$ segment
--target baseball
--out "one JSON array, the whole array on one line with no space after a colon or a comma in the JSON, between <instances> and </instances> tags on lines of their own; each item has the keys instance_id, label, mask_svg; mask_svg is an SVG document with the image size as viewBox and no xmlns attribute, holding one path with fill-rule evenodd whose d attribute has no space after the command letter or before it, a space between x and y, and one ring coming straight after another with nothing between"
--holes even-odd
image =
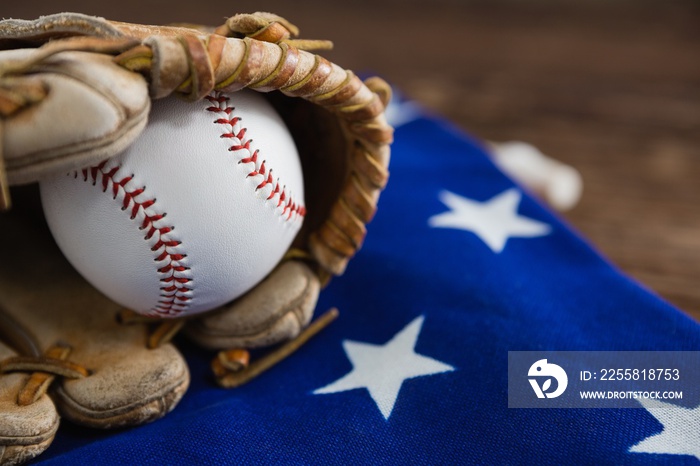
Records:
<instances>
[{"instance_id":1,"label":"baseball","mask_svg":"<svg viewBox=\"0 0 700 466\"><path fill-rule=\"evenodd\" d=\"M74 267L101 292L122 306L147 315L166 317L184 316L208 311L237 298L261 281L280 261L300 229L305 213L302 168L293 139L278 114L262 96L252 91L241 91L230 94L215 92L200 102L185 102L173 97L155 101L145 131L126 151L97 165L40 182L41 197L46 218L57 244Z\"/></svg>"}]
</instances>

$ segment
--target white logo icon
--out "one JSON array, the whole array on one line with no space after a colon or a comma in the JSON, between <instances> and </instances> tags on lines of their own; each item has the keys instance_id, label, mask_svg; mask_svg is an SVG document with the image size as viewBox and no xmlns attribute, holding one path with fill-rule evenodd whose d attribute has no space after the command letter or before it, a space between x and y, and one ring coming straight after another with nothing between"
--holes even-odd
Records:
<instances>
[{"instance_id":1,"label":"white logo icon","mask_svg":"<svg viewBox=\"0 0 700 466\"><path fill-rule=\"evenodd\" d=\"M559 365L548 363L546 359L542 359L535 362L530 368L528 372L528 377L546 377L541 387L535 378L528 379L538 398L555 398L561 395L566 389L568 382L568 378L566 373ZM548 392L551 387L552 378L557 381L556 390Z\"/></svg>"}]
</instances>

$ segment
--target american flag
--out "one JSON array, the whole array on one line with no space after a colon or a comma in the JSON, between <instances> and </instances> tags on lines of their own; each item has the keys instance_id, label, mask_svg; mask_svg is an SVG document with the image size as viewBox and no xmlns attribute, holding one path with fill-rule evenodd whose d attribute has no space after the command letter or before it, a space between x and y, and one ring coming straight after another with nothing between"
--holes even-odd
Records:
<instances>
[{"instance_id":1,"label":"american flag","mask_svg":"<svg viewBox=\"0 0 700 466\"><path fill-rule=\"evenodd\" d=\"M141 427L113 432L95 431L64 423L52 447L37 460L47 464L494 464L697 464L700 459L700 407L650 400L640 401L638 409L508 409L508 351L584 351L643 350L687 351L700 349L699 324L622 274L563 221L496 168L480 143L439 118L424 115L414 103L395 101L389 113L397 127L392 153L391 176L363 247L343 275L322 292L319 311L335 306L342 311L338 320L291 357L242 388L227 390L218 387L209 372L211 354L179 340L192 372L192 386L178 407L163 419Z\"/></svg>"}]
</instances>

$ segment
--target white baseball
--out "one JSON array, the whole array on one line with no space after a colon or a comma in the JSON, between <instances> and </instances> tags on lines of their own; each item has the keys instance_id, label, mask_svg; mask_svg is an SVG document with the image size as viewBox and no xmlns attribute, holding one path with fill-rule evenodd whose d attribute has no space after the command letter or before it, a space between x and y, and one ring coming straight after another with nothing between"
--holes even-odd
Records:
<instances>
[{"instance_id":1,"label":"white baseball","mask_svg":"<svg viewBox=\"0 0 700 466\"><path fill-rule=\"evenodd\" d=\"M242 295L265 277L283 257L300 228L305 214L302 170L298 154L292 138L280 117L262 96L252 91L242 91L231 94L214 93L200 102L188 103L173 97L154 102L148 125L141 136L123 153L99 165L44 181L40 185L45 216L56 241L66 257L85 278L111 299L139 313L168 317L193 314L213 309Z\"/></svg>"}]
</instances>

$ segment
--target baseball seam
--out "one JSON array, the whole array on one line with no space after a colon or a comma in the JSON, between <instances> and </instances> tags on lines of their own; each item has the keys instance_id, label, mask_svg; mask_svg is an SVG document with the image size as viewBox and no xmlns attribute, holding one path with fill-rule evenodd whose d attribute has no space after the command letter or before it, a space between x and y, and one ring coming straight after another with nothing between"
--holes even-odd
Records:
<instances>
[{"instance_id":1,"label":"baseball seam","mask_svg":"<svg viewBox=\"0 0 700 466\"><path fill-rule=\"evenodd\" d=\"M222 93L216 91L205 98L212 104L206 110L220 115L213 123L223 125L223 132L220 138L227 138L231 140L231 144L228 150L234 152L244 151L238 160L238 164L245 164L249 166L248 178L259 176L261 180L254 190L257 191L267 188L271 190L265 201L273 201L277 198L276 209L282 219L289 221L306 215L306 210L304 206L296 201L286 187L280 183L279 178L274 178L272 168L268 167L265 160L261 160L259 150L251 150L253 140L247 137L248 129L241 124L242 118L233 114L236 107L230 106L230 98Z\"/></svg>"},{"instance_id":2,"label":"baseball seam","mask_svg":"<svg viewBox=\"0 0 700 466\"><path fill-rule=\"evenodd\" d=\"M121 203L123 212L130 209L130 220L140 220L139 229L147 231L143 239L152 243L150 248L154 255L154 261L158 262L157 269L160 278L159 301L150 310L153 315L176 317L187 308L191 300L193 279L190 268L183 264L187 255L182 252L181 242L172 237L173 225L162 225L167 213L155 210L156 199L145 195L146 187L134 187L132 181L134 175L117 178L121 165L105 168L108 162L104 160L101 164L81 170L84 182L92 181L94 186L99 182L104 193L110 189L114 200L123 195ZM74 177L79 176L76 171Z\"/></svg>"},{"instance_id":3,"label":"baseball seam","mask_svg":"<svg viewBox=\"0 0 700 466\"><path fill-rule=\"evenodd\" d=\"M103 192L110 191L114 200L120 199L122 211L130 210L130 220L139 222L139 229L147 231L143 239L152 243L150 248L154 255L154 261L158 262L157 271L160 277L159 300L150 310L151 315L174 317L185 311L192 300L193 286L194 279L190 267L185 265L187 256L183 251L182 241L176 240L172 234L174 226L167 224L163 219L167 216L167 212L158 212L156 208L156 198L151 198L146 192L146 187L136 187L132 181L135 175L122 176L119 172L122 165L108 166L108 159L97 165L81 170L83 182L91 181L93 185L100 185ZM265 160L260 160L259 151L251 149L252 140L246 136L248 130L241 125L242 118L233 114L235 108L229 104L230 98L219 92L215 92L205 98L212 104L205 110L219 114L214 123L222 126L223 132L220 137L231 139L231 144L228 150L239 155L238 164L246 164L249 168L246 178L260 177L260 181L255 188L255 192L266 188L271 190L264 202L277 200L275 210L285 222L307 215L305 207L296 201L279 179L274 178L272 169L268 167ZM77 170L73 177L78 178Z\"/></svg>"}]
</instances>

